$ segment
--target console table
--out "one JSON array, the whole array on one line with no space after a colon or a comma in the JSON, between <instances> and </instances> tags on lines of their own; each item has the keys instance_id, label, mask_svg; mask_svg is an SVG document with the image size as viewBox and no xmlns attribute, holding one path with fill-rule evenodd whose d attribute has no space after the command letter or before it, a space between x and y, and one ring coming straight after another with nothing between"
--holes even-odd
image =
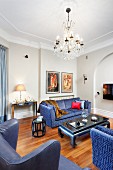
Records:
<instances>
[{"instance_id":1,"label":"console table","mask_svg":"<svg viewBox=\"0 0 113 170\"><path fill-rule=\"evenodd\" d=\"M11 104L12 112L12 118L14 118L14 113L15 107L21 107L28 106L28 107L32 105L33 107L33 111L37 117L37 101L29 101L27 102L17 103Z\"/></svg>"}]
</instances>

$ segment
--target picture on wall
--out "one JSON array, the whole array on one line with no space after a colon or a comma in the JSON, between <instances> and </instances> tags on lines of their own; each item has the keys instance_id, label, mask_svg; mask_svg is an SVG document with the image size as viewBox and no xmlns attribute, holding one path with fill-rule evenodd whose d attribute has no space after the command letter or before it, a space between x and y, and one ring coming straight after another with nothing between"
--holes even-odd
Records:
<instances>
[{"instance_id":1,"label":"picture on wall","mask_svg":"<svg viewBox=\"0 0 113 170\"><path fill-rule=\"evenodd\" d=\"M60 73L55 71L46 71L46 93L59 93L60 91L60 86L59 82L60 78Z\"/></svg>"},{"instance_id":2,"label":"picture on wall","mask_svg":"<svg viewBox=\"0 0 113 170\"><path fill-rule=\"evenodd\" d=\"M73 73L66 73L62 72L61 81L61 92L64 93L69 93L73 92Z\"/></svg>"}]
</instances>

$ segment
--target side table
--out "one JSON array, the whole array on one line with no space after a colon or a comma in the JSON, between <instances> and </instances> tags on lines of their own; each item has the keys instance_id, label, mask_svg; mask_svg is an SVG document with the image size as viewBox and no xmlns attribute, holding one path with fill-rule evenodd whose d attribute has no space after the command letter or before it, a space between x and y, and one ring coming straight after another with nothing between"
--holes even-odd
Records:
<instances>
[{"instance_id":1,"label":"side table","mask_svg":"<svg viewBox=\"0 0 113 170\"><path fill-rule=\"evenodd\" d=\"M46 131L46 121L44 119L40 120L36 118L34 120L33 118L32 125L32 136L35 137L41 137L45 135Z\"/></svg>"},{"instance_id":2,"label":"side table","mask_svg":"<svg viewBox=\"0 0 113 170\"><path fill-rule=\"evenodd\" d=\"M12 118L14 118L14 113L15 107L22 107L27 106L28 107L32 105L33 107L33 112L35 112L36 117L37 115L37 101L30 101L26 102L18 103L11 104L12 112Z\"/></svg>"}]
</instances>

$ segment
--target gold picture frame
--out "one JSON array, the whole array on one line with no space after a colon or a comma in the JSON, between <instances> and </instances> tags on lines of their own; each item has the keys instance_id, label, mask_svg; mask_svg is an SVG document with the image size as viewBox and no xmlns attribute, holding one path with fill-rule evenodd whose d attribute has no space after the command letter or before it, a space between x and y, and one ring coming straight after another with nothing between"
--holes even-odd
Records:
<instances>
[{"instance_id":1,"label":"gold picture frame","mask_svg":"<svg viewBox=\"0 0 113 170\"><path fill-rule=\"evenodd\" d=\"M63 72L61 74L61 92L64 93L72 93L73 91L73 73L69 73Z\"/></svg>"}]
</instances>

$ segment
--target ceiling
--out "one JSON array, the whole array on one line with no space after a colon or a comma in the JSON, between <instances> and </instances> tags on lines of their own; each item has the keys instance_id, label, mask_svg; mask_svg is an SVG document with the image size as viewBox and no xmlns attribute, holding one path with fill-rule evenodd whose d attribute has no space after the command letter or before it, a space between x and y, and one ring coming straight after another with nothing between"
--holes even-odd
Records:
<instances>
[{"instance_id":1,"label":"ceiling","mask_svg":"<svg viewBox=\"0 0 113 170\"><path fill-rule=\"evenodd\" d=\"M79 35L83 37L86 48L93 47L98 44L102 44L106 42L110 43L113 37L113 0L31 0L0 0L0 29L7 33L7 35L10 35L10 40L14 38L17 40L21 41L21 40L25 41L39 45L40 44L47 44L53 46L56 36L59 35L62 37L63 31L63 23L67 18L65 10L69 6L72 10L70 14L70 18L75 22L74 33L78 33Z\"/></svg>"}]
</instances>

